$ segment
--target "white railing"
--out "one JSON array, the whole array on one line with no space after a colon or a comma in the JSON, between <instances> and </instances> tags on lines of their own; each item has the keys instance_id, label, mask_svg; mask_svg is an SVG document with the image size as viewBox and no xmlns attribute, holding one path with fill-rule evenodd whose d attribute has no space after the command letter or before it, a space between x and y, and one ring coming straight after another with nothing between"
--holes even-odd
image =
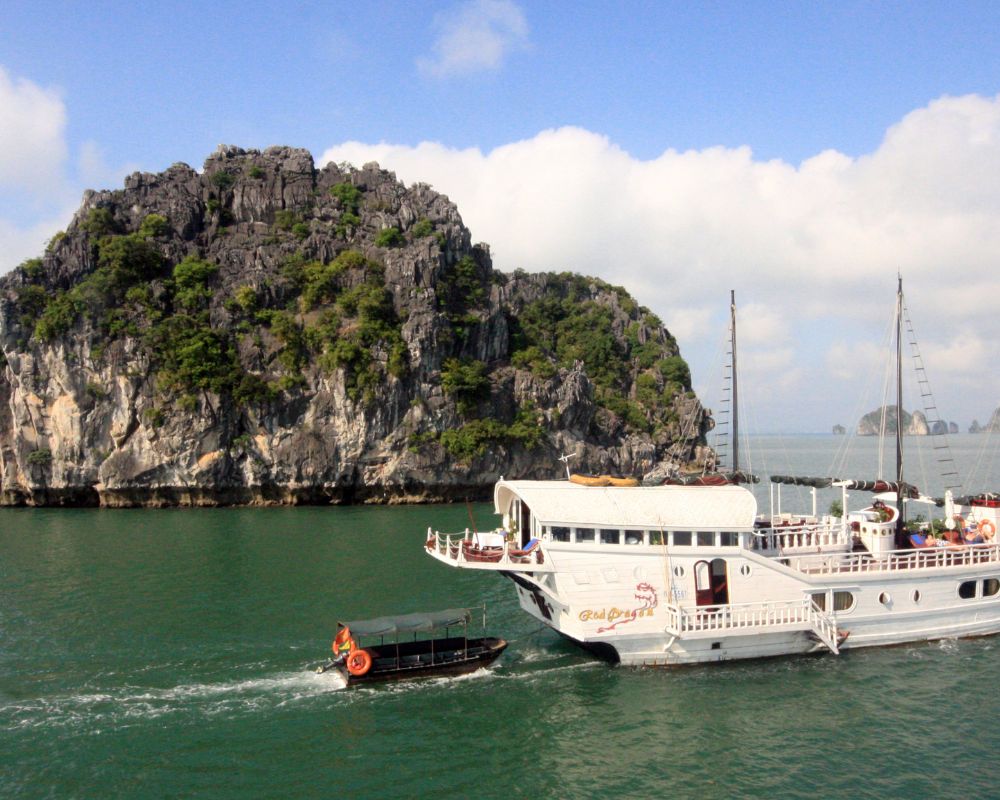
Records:
<instances>
[{"instance_id":1,"label":"white railing","mask_svg":"<svg viewBox=\"0 0 1000 800\"><path fill-rule=\"evenodd\" d=\"M852 533L844 523L807 523L805 524L754 531L751 541L751 549L758 552L781 553L797 550L815 550L838 548L849 548L852 543Z\"/></svg>"},{"instance_id":2,"label":"white railing","mask_svg":"<svg viewBox=\"0 0 1000 800\"><path fill-rule=\"evenodd\" d=\"M810 622L809 605L813 602L808 597L800 600L724 605L716 605L681 608L667 604L668 629L679 635L696 632L715 631L771 626L804 624Z\"/></svg>"},{"instance_id":3,"label":"white railing","mask_svg":"<svg viewBox=\"0 0 1000 800\"><path fill-rule=\"evenodd\" d=\"M474 564L483 568L525 569L525 565L543 565L545 560L541 542L535 542L533 546L525 550L514 542L508 540L507 531L500 530L484 533L475 533L468 529L455 533L441 533L428 528L428 537L424 548L443 560L447 560L460 564Z\"/></svg>"},{"instance_id":4,"label":"white railing","mask_svg":"<svg viewBox=\"0 0 1000 800\"><path fill-rule=\"evenodd\" d=\"M1000 562L1000 544L978 544L974 545L938 546L925 548L889 551L876 556L866 553L819 555L794 557L784 560L790 568L810 574L835 573L866 573L965 566L987 563Z\"/></svg>"},{"instance_id":5,"label":"white railing","mask_svg":"<svg viewBox=\"0 0 1000 800\"><path fill-rule=\"evenodd\" d=\"M668 622L666 628L671 633L680 637L691 634L718 633L781 626L812 630L821 641L834 653L838 653L839 635L835 620L823 612L809 596L799 600L726 605L718 605L681 608L673 605L666 605Z\"/></svg>"},{"instance_id":6,"label":"white railing","mask_svg":"<svg viewBox=\"0 0 1000 800\"><path fill-rule=\"evenodd\" d=\"M835 654L839 654L840 639L838 629L835 621L816 605L815 600L807 598L809 619L813 630L826 647Z\"/></svg>"}]
</instances>

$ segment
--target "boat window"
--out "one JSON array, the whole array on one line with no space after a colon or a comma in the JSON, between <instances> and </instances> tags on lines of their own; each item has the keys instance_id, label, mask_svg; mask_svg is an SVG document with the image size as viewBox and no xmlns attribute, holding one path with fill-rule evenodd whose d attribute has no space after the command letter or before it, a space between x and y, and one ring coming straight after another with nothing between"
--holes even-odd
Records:
<instances>
[{"instance_id":1,"label":"boat window","mask_svg":"<svg viewBox=\"0 0 1000 800\"><path fill-rule=\"evenodd\" d=\"M551 534L552 540L560 542L570 542L570 529L567 527L551 527Z\"/></svg>"},{"instance_id":2,"label":"boat window","mask_svg":"<svg viewBox=\"0 0 1000 800\"><path fill-rule=\"evenodd\" d=\"M613 529L601 529L600 534L600 540L602 544L620 544L620 531Z\"/></svg>"},{"instance_id":3,"label":"boat window","mask_svg":"<svg viewBox=\"0 0 1000 800\"><path fill-rule=\"evenodd\" d=\"M714 532L706 532L702 531L697 533L697 545L701 547L711 547L714 543Z\"/></svg>"},{"instance_id":4,"label":"boat window","mask_svg":"<svg viewBox=\"0 0 1000 800\"><path fill-rule=\"evenodd\" d=\"M965 581L960 584L958 590L959 597L965 599L973 599L976 595L976 581Z\"/></svg>"},{"instance_id":5,"label":"boat window","mask_svg":"<svg viewBox=\"0 0 1000 800\"><path fill-rule=\"evenodd\" d=\"M853 593L848 591L834 591L833 596L833 611L838 612L844 612L852 610L855 604L855 599Z\"/></svg>"},{"instance_id":6,"label":"boat window","mask_svg":"<svg viewBox=\"0 0 1000 800\"><path fill-rule=\"evenodd\" d=\"M673 572L675 577L679 578L684 577L685 571L683 566L678 565L674 567Z\"/></svg>"},{"instance_id":7,"label":"boat window","mask_svg":"<svg viewBox=\"0 0 1000 800\"><path fill-rule=\"evenodd\" d=\"M725 531L721 533L721 539L720 544L724 547L735 547L738 543L738 533L729 531Z\"/></svg>"},{"instance_id":8,"label":"boat window","mask_svg":"<svg viewBox=\"0 0 1000 800\"><path fill-rule=\"evenodd\" d=\"M650 545L664 545L664 533L661 531L649 531L649 541Z\"/></svg>"},{"instance_id":9,"label":"boat window","mask_svg":"<svg viewBox=\"0 0 1000 800\"><path fill-rule=\"evenodd\" d=\"M586 528L578 528L576 531L576 542L594 542L595 538L595 534L594 529Z\"/></svg>"},{"instance_id":10,"label":"boat window","mask_svg":"<svg viewBox=\"0 0 1000 800\"><path fill-rule=\"evenodd\" d=\"M634 545L642 544L643 540L643 531L635 530L625 530L625 544Z\"/></svg>"},{"instance_id":11,"label":"boat window","mask_svg":"<svg viewBox=\"0 0 1000 800\"><path fill-rule=\"evenodd\" d=\"M692 535L691 531L674 531L672 534L672 544L675 546L690 546L692 542Z\"/></svg>"},{"instance_id":12,"label":"boat window","mask_svg":"<svg viewBox=\"0 0 1000 800\"><path fill-rule=\"evenodd\" d=\"M742 576L747 577L751 576L752 570L750 564L743 564L740 568L740 572Z\"/></svg>"},{"instance_id":13,"label":"boat window","mask_svg":"<svg viewBox=\"0 0 1000 800\"><path fill-rule=\"evenodd\" d=\"M879 596L879 601L882 605L886 607L890 607L892 602L891 595L887 592L882 592Z\"/></svg>"},{"instance_id":14,"label":"boat window","mask_svg":"<svg viewBox=\"0 0 1000 800\"><path fill-rule=\"evenodd\" d=\"M914 604L918 604L920 600L921 596L920 591L915 588L911 593L911 599Z\"/></svg>"},{"instance_id":15,"label":"boat window","mask_svg":"<svg viewBox=\"0 0 1000 800\"><path fill-rule=\"evenodd\" d=\"M991 597L997 594L1000 589L1000 580L993 578L983 580L983 586L982 597Z\"/></svg>"},{"instance_id":16,"label":"boat window","mask_svg":"<svg viewBox=\"0 0 1000 800\"><path fill-rule=\"evenodd\" d=\"M816 607L822 611L826 611L826 591L813 593L811 594L811 598Z\"/></svg>"}]
</instances>

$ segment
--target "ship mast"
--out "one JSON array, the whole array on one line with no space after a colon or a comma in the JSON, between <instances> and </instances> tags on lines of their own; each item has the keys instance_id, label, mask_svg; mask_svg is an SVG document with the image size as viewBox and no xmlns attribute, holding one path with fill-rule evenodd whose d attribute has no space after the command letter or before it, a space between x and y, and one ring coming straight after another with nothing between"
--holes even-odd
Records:
<instances>
[{"instance_id":1,"label":"ship mast","mask_svg":"<svg viewBox=\"0 0 1000 800\"><path fill-rule=\"evenodd\" d=\"M897 507L898 511L896 529L897 547L902 539L905 522L905 516L903 486L903 453L902 378L902 326L903 304L902 279L898 274L896 318L896 364L897 368L896 383L896 481Z\"/></svg>"},{"instance_id":2,"label":"ship mast","mask_svg":"<svg viewBox=\"0 0 1000 800\"><path fill-rule=\"evenodd\" d=\"M732 470L735 475L739 470L739 447L738 404L737 359L736 334L736 317L735 292L731 289L731 362L732 402Z\"/></svg>"}]
</instances>

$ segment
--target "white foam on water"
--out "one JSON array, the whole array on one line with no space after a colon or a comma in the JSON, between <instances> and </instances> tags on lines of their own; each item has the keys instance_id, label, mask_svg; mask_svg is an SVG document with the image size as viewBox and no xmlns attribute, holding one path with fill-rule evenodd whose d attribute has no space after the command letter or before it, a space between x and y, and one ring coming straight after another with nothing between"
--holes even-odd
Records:
<instances>
[{"instance_id":1,"label":"white foam on water","mask_svg":"<svg viewBox=\"0 0 1000 800\"><path fill-rule=\"evenodd\" d=\"M0 704L0 730L105 723L119 724L181 712L193 712L212 716L222 713L283 706L288 703L341 691L347 686L343 677L335 671L318 674L313 671L295 671L271 676L215 683L193 683L164 688L145 688L126 686L118 690L45 697Z\"/></svg>"}]
</instances>

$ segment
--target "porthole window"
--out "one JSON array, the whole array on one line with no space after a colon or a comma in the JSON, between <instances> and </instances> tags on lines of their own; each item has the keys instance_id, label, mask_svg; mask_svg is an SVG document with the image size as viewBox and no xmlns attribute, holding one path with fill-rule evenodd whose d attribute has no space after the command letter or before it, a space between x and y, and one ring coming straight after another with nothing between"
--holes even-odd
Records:
<instances>
[{"instance_id":1,"label":"porthole window","mask_svg":"<svg viewBox=\"0 0 1000 800\"><path fill-rule=\"evenodd\" d=\"M673 570L674 577L680 578L684 576L685 571L683 566L675 566Z\"/></svg>"},{"instance_id":2,"label":"porthole window","mask_svg":"<svg viewBox=\"0 0 1000 800\"><path fill-rule=\"evenodd\" d=\"M915 604L919 604L921 597L920 590L914 589L911 593L911 601Z\"/></svg>"},{"instance_id":3,"label":"porthole window","mask_svg":"<svg viewBox=\"0 0 1000 800\"><path fill-rule=\"evenodd\" d=\"M833 596L833 610L836 612L847 612L853 609L855 605L855 598L852 592L846 591L834 591Z\"/></svg>"},{"instance_id":4,"label":"porthole window","mask_svg":"<svg viewBox=\"0 0 1000 800\"><path fill-rule=\"evenodd\" d=\"M891 595L887 592L882 592L879 596L879 602L884 606L888 608L892 605L892 600Z\"/></svg>"},{"instance_id":5,"label":"porthole window","mask_svg":"<svg viewBox=\"0 0 1000 800\"><path fill-rule=\"evenodd\" d=\"M748 564L743 564L740 568L740 572L743 577L749 577L752 572L752 567Z\"/></svg>"},{"instance_id":6,"label":"porthole window","mask_svg":"<svg viewBox=\"0 0 1000 800\"><path fill-rule=\"evenodd\" d=\"M963 599L974 599L976 595L976 581L966 581L959 584L958 591L959 597Z\"/></svg>"},{"instance_id":7,"label":"porthole window","mask_svg":"<svg viewBox=\"0 0 1000 800\"><path fill-rule=\"evenodd\" d=\"M1000 580L993 578L983 580L983 588L982 597L991 597L996 595L1000 589Z\"/></svg>"}]
</instances>

